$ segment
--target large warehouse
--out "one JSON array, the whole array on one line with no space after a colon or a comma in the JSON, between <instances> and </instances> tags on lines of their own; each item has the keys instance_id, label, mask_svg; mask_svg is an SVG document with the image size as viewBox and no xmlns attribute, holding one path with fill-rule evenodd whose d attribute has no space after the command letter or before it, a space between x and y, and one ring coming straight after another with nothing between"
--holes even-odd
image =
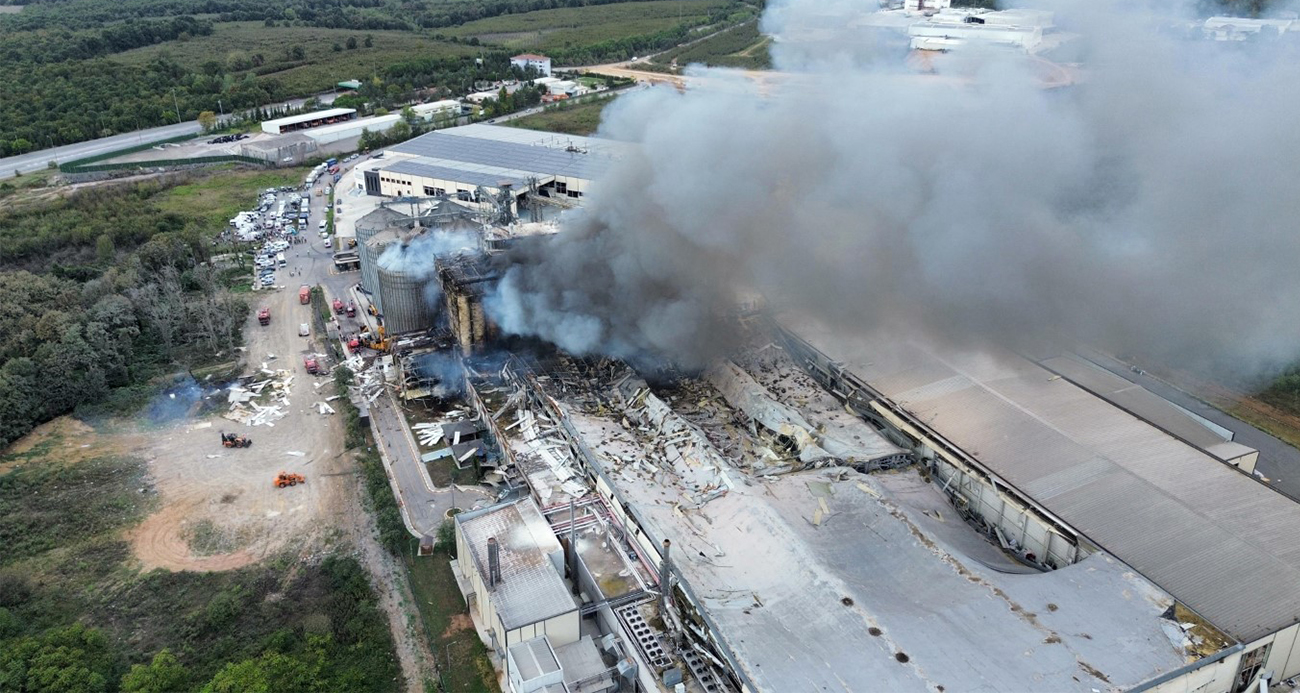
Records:
<instances>
[{"instance_id":1,"label":"large warehouse","mask_svg":"<svg viewBox=\"0 0 1300 693\"><path fill-rule=\"evenodd\" d=\"M1233 642L1230 646L1148 681L1133 690L1239 692L1266 673L1275 681L1300 675L1300 525L1300 505L1246 473L1254 465L1255 451L1220 439L1207 446L1168 433L1172 419L1144 420L1102 393L1113 377L1078 357L1053 357L1040 363L997 351L951 353L889 338L846 338L804 320L787 323L787 346L826 387L846 394L852 407L909 435L946 489L951 487L977 515L1048 568L1066 568L1101 550L1120 559Z\"/></svg>"},{"instance_id":2,"label":"large warehouse","mask_svg":"<svg viewBox=\"0 0 1300 693\"><path fill-rule=\"evenodd\" d=\"M593 180L626 151L629 145L606 139L566 135L516 128L478 124L438 130L388 148L383 158L372 159L354 169L355 188L367 194L394 197L446 195L467 201L478 201L480 186L495 197L507 186L516 199L529 193L530 184L535 185L539 196L578 202L589 191Z\"/></svg>"}]
</instances>

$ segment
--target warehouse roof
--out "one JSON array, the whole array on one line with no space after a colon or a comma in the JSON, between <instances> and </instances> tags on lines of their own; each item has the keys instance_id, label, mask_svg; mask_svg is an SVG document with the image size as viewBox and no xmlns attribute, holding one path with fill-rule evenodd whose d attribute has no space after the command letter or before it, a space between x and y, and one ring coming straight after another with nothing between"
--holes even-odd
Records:
<instances>
[{"instance_id":1,"label":"warehouse roof","mask_svg":"<svg viewBox=\"0 0 1300 693\"><path fill-rule=\"evenodd\" d=\"M350 108L335 108L290 116L264 121L263 125L283 127L289 125L327 118L337 117L346 115L355 114L357 110Z\"/></svg>"},{"instance_id":2,"label":"warehouse roof","mask_svg":"<svg viewBox=\"0 0 1300 693\"><path fill-rule=\"evenodd\" d=\"M403 174L427 178L447 180L478 186L497 188L504 182L508 182L518 190L525 184L524 179L519 176L517 172L502 170L496 173L490 171L478 170L462 167L434 165L415 160L408 159L399 161L380 170L388 173Z\"/></svg>"},{"instance_id":3,"label":"warehouse roof","mask_svg":"<svg viewBox=\"0 0 1300 693\"><path fill-rule=\"evenodd\" d=\"M501 580L491 591L490 599L504 627L508 630L518 628L575 610L577 606L565 585L552 558L557 562L562 551L558 540L534 503L528 499L456 515L456 519L473 554L474 561L486 584L488 562L487 539L495 537L498 542Z\"/></svg>"},{"instance_id":4,"label":"warehouse roof","mask_svg":"<svg viewBox=\"0 0 1300 693\"><path fill-rule=\"evenodd\" d=\"M308 130L303 134L315 138L343 131L356 130L367 128L374 132L380 132L390 127L401 119L400 114L389 114L391 115L378 116L322 126Z\"/></svg>"},{"instance_id":5,"label":"warehouse roof","mask_svg":"<svg viewBox=\"0 0 1300 693\"><path fill-rule=\"evenodd\" d=\"M453 168L464 168L465 164L485 166L500 170L512 170L539 176L562 176L591 179L603 172L610 162L604 157L558 147L550 147L479 137L451 134L446 131L436 131L391 147L392 151L450 163L428 162Z\"/></svg>"},{"instance_id":6,"label":"warehouse roof","mask_svg":"<svg viewBox=\"0 0 1300 693\"><path fill-rule=\"evenodd\" d=\"M1300 621L1300 504L1023 358L993 349L967 353L919 345L883 335L848 337L800 320L792 330L1000 477L1233 637L1247 643Z\"/></svg>"}]
</instances>

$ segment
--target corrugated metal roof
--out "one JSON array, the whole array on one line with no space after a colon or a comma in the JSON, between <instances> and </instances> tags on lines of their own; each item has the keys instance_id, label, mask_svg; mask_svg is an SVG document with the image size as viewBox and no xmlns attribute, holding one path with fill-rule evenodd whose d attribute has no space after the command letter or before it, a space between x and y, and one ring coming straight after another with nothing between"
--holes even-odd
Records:
<instances>
[{"instance_id":1,"label":"corrugated metal roof","mask_svg":"<svg viewBox=\"0 0 1300 693\"><path fill-rule=\"evenodd\" d=\"M601 155L567 150L561 147L551 147L480 137L449 134L438 130L390 147L391 151L434 159L523 171L536 176L564 176L587 179L593 179L608 167L610 159Z\"/></svg>"},{"instance_id":2,"label":"corrugated metal roof","mask_svg":"<svg viewBox=\"0 0 1300 693\"><path fill-rule=\"evenodd\" d=\"M1006 353L955 353L882 338L835 338L818 328L799 323L795 332L979 461L996 474L1233 637L1246 643L1300 622L1300 505L1193 447L1028 360Z\"/></svg>"},{"instance_id":3,"label":"corrugated metal roof","mask_svg":"<svg viewBox=\"0 0 1300 693\"><path fill-rule=\"evenodd\" d=\"M518 501L456 516L457 522L474 554L475 561L487 584L486 573L488 562L487 540L495 536L499 547L500 570L502 579L488 595L505 629L518 628L577 609L576 605L550 556L563 551L552 530L531 500Z\"/></svg>"},{"instance_id":4,"label":"corrugated metal roof","mask_svg":"<svg viewBox=\"0 0 1300 693\"><path fill-rule=\"evenodd\" d=\"M263 121L263 126L269 125L283 127L283 126L325 118L335 117L345 115L355 114L357 110L350 108L332 108L313 112L289 116Z\"/></svg>"},{"instance_id":5,"label":"corrugated metal roof","mask_svg":"<svg viewBox=\"0 0 1300 693\"><path fill-rule=\"evenodd\" d=\"M472 185L498 188L502 182L507 181L518 190L525 183L523 179L514 175L508 175L504 172L496 174L448 166L439 166L423 163L417 160L403 160L381 169L381 171L398 174L404 174L429 178L455 181Z\"/></svg>"},{"instance_id":6,"label":"corrugated metal roof","mask_svg":"<svg viewBox=\"0 0 1300 693\"><path fill-rule=\"evenodd\" d=\"M1173 436L1221 460L1227 461L1255 452L1252 448L1225 439L1181 409L1141 386L1094 365L1071 356L1060 356L1042 360L1042 365L1088 391L1104 399Z\"/></svg>"}]
</instances>

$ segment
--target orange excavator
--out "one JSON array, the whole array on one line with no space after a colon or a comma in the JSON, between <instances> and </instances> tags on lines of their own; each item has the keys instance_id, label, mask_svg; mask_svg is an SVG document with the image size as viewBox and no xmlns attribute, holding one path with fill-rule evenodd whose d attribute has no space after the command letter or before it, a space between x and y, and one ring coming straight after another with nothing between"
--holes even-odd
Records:
<instances>
[{"instance_id":1,"label":"orange excavator","mask_svg":"<svg viewBox=\"0 0 1300 693\"><path fill-rule=\"evenodd\" d=\"M305 483L305 476L300 474L288 473L281 470L275 478L273 482L274 486L278 488L284 488L288 486L294 486L300 483Z\"/></svg>"}]
</instances>

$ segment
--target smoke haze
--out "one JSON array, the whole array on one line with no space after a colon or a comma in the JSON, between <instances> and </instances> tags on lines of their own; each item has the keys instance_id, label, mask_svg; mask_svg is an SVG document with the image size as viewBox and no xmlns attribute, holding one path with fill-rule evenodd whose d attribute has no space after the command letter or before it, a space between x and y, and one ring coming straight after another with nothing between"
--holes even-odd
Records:
<instances>
[{"instance_id":1,"label":"smoke haze","mask_svg":"<svg viewBox=\"0 0 1300 693\"><path fill-rule=\"evenodd\" d=\"M1300 71L1284 41L1236 48L1187 38L1166 26L1190 13L1153 18L1109 2L1056 6L1056 24L1081 34L1074 48L1084 61L1076 85L1045 90L1043 82L1062 79L1055 66L1007 51L956 51L939 62L938 75L919 75L890 37L852 28L864 3L789 0L770 3L762 27L784 38L772 48L777 70L795 73L768 80L764 96L749 78L708 70L709 87L681 92L659 87L621 98L606 110L600 133L642 145L600 180L583 213L566 219L565 232L541 250L515 256L487 307L505 332L539 336L575 353L599 352L627 358L650 355L699 366L730 345L720 319L743 291L758 291L777 310L800 311L848 331L887 326L963 343L990 341L1015 348L1047 339L1175 360L1181 366L1256 372L1293 360L1300 344L1297 213L1300 209L1300 129L1291 124L1300 102Z\"/></svg>"}]
</instances>

